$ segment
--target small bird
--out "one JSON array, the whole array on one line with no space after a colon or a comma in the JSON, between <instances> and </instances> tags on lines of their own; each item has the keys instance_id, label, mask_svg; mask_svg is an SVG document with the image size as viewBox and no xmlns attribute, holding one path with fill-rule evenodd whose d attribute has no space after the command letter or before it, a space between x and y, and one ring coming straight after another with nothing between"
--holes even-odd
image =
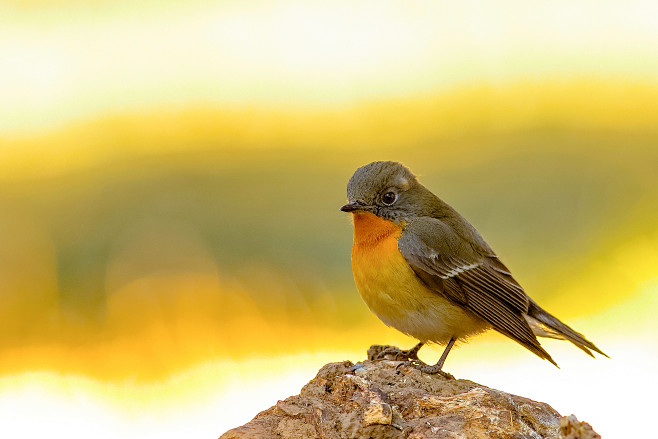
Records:
<instances>
[{"instance_id":1,"label":"small bird","mask_svg":"<svg viewBox=\"0 0 658 439\"><path fill-rule=\"evenodd\" d=\"M369 359L393 358L410 361L424 373L438 373L451 378L442 368L449 352L456 342L490 329L494 329L519 343L539 357L557 365L537 340L537 336L568 340L593 358L592 351L608 356L580 334L543 309L529 297L477 230L454 209L422 185L411 171L400 163L389 161L377 161L358 168L350 179L347 188L348 203L340 209L353 215L354 235L351 260L355 283L366 304L385 324L419 340L415 347L405 350L390 346L374 345L369 351ZM423 345L430 342L447 345L437 364L430 366L420 361L416 355Z\"/></svg>"}]
</instances>

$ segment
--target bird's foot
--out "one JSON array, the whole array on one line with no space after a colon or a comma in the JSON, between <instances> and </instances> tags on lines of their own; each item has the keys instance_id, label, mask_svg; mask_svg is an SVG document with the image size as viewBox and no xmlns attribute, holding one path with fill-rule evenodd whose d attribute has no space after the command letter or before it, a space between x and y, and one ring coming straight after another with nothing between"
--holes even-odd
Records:
<instances>
[{"instance_id":1,"label":"bird's foot","mask_svg":"<svg viewBox=\"0 0 658 439\"><path fill-rule=\"evenodd\" d=\"M413 367L420 371L419 372L433 375L437 374L442 376L447 379L451 380L455 380L455 377L451 374L442 370L442 365L437 364L435 365L428 365L424 363L420 362L415 362L415 361L411 363Z\"/></svg>"},{"instance_id":2,"label":"bird's foot","mask_svg":"<svg viewBox=\"0 0 658 439\"><path fill-rule=\"evenodd\" d=\"M417 356L420 346L416 346L408 350L403 350L395 346L385 345L373 345L367 350L368 360L372 361L383 360L404 361L415 360L420 361Z\"/></svg>"}]
</instances>

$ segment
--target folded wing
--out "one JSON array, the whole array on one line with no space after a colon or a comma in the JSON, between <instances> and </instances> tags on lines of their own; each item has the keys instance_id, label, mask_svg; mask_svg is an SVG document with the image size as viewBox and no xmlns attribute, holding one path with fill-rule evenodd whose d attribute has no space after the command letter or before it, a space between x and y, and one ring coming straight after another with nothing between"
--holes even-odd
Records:
<instances>
[{"instance_id":1,"label":"folded wing","mask_svg":"<svg viewBox=\"0 0 658 439\"><path fill-rule=\"evenodd\" d=\"M549 354L542 348L525 317L531 303L523 289L514 279L509 271L478 234L479 240L471 240L454 232L453 228L439 219L424 217L406 225L406 231L398 241L399 249L418 277L433 291L461 305L489 323L493 328L516 341L540 357L549 361L557 366ZM471 228L468 232L477 233Z\"/></svg>"}]
</instances>

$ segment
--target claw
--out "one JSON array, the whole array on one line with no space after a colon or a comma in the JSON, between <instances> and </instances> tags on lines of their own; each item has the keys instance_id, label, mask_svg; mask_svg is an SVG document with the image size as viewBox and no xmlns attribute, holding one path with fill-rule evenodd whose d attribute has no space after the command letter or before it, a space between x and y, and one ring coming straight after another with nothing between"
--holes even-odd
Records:
<instances>
[{"instance_id":1,"label":"claw","mask_svg":"<svg viewBox=\"0 0 658 439\"><path fill-rule=\"evenodd\" d=\"M368 359L372 361L383 360L395 360L400 361L419 360L417 355L418 351L423 344L421 343L408 350L402 350L398 347L387 345L372 345L367 351Z\"/></svg>"},{"instance_id":2,"label":"claw","mask_svg":"<svg viewBox=\"0 0 658 439\"><path fill-rule=\"evenodd\" d=\"M428 365L418 358L417 353L424 344L422 341L409 350L402 350L398 347L386 345L372 345L367 352L369 361L388 360L393 360L402 361L396 367L397 371L404 365L410 365L418 370L422 373L431 374L438 374L447 379L455 380L453 375L441 370L448 354L457 339L453 337L448 343L439 361L434 365Z\"/></svg>"},{"instance_id":3,"label":"claw","mask_svg":"<svg viewBox=\"0 0 658 439\"><path fill-rule=\"evenodd\" d=\"M413 365L422 373L430 374L435 375L433 374L438 374L442 376L447 379L455 380L455 377L451 374L440 369L442 368L438 365L429 366L431 365Z\"/></svg>"}]
</instances>

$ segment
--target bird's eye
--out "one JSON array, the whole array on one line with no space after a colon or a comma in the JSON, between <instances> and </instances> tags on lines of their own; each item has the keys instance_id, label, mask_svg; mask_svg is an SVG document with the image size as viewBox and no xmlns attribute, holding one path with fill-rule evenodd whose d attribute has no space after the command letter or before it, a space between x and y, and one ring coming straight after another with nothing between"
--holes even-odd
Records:
<instances>
[{"instance_id":1,"label":"bird's eye","mask_svg":"<svg viewBox=\"0 0 658 439\"><path fill-rule=\"evenodd\" d=\"M384 204L388 206L392 205L397 199L397 194L393 192L388 192L384 194L383 194L381 199Z\"/></svg>"}]
</instances>

